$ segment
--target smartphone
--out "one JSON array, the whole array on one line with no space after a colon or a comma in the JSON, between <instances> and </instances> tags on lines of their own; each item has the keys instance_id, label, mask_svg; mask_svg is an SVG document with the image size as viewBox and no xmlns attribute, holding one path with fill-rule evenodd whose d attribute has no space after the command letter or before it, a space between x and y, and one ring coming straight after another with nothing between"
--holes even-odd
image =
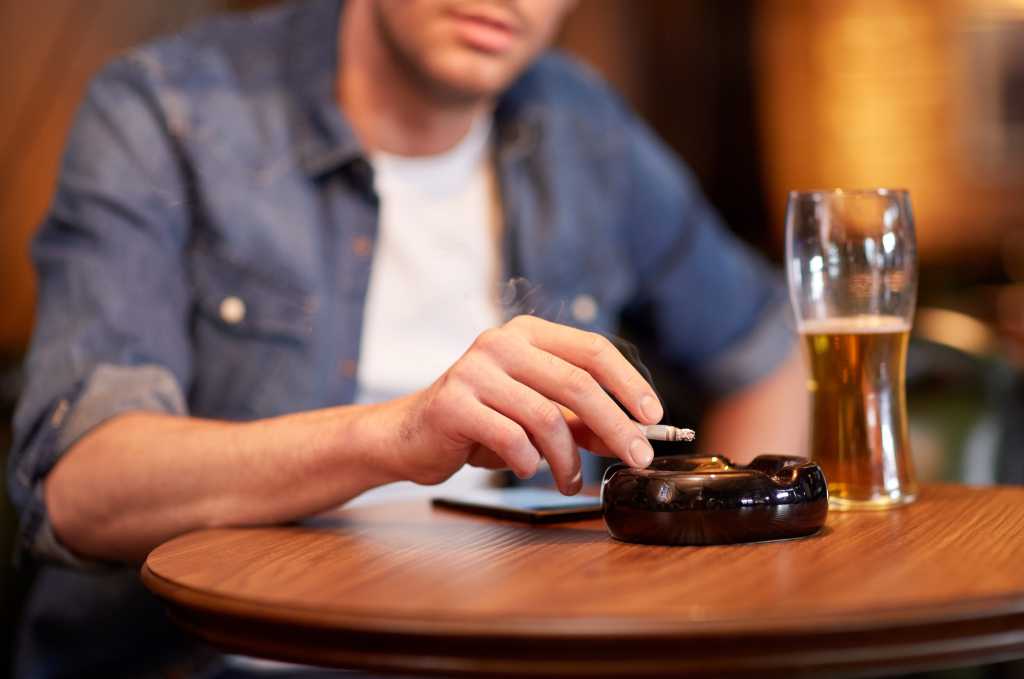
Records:
<instances>
[{"instance_id":1,"label":"smartphone","mask_svg":"<svg viewBox=\"0 0 1024 679\"><path fill-rule=\"evenodd\" d=\"M601 502L599 497L581 495L565 496L555 490L525 487L486 489L463 492L456 496L441 496L433 498L433 506L531 523L552 523L601 517Z\"/></svg>"}]
</instances>

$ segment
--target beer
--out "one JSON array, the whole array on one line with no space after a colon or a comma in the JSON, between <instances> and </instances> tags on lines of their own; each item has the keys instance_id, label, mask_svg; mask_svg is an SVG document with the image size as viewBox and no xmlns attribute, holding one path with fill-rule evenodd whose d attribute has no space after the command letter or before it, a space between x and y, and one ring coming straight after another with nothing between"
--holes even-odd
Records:
<instances>
[{"instance_id":1,"label":"beer","mask_svg":"<svg viewBox=\"0 0 1024 679\"><path fill-rule=\"evenodd\" d=\"M811 399L811 455L822 468L828 481L830 500L837 508L882 508L913 501L916 491L909 446L905 394L905 367L910 325L908 321L896 316L859 315L818 320L804 320L800 327L810 366L808 383Z\"/></svg>"}]
</instances>

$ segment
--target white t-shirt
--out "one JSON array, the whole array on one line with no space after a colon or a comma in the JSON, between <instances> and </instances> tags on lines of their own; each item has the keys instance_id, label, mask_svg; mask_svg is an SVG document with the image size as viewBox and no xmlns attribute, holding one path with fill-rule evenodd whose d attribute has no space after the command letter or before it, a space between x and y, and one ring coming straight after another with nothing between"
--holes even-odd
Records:
<instances>
[{"instance_id":1,"label":"white t-shirt","mask_svg":"<svg viewBox=\"0 0 1024 679\"><path fill-rule=\"evenodd\" d=\"M499 299L501 210L490 144L491 116L481 116L458 145L441 154L424 157L406 157L377 152L371 156L380 204L379 234L373 257L357 373L356 401L363 404L388 400L428 386L450 367L482 332L503 322ZM402 482L370 491L353 502L360 503L436 494L458 488L484 486L491 472L467 466L442 486L425 487Z\"/></svg>"}]
</instances>

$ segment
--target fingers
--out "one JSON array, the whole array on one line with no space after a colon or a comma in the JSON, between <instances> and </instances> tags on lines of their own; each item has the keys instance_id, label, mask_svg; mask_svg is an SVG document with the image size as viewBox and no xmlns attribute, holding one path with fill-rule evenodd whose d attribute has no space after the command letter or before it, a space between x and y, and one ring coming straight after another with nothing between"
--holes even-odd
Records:
<instances>
[{"instance_id":1,"label":"fingers","mask_svg":"<svg viewBox=\"0 0 1024 679\"><path fill-rule=\"evenodd\" d=\"M467 458L466 463L471 466L481 468L492 470L507 469L508 465L501 457L494 452L482 446L477 445Z\"/></svg>"},{"instance_id":2,"label":"fingers","mask_svg":"<svg viewBox=\"0 0 1024 679\"><path fill-rule=\"evenodd\" d=\"M582 487L580 459L576 443L561 410L557 405L534 390L495 369L495 373L477 395L484 404L496 410L522 426L548 463L557 486L562 493L568 495L576 494Z\"/></svg>"},{"instance_id":3,"label":"fingers","mask_svg":"<svg viewBox=\"0 0 1024 679\"><path fill-rule=\"evenodd\" d=\"M613 451L573 412L563 406L559 406L568 427L578 448L582 448L595 454L607 457L618 457Z\"/></svg>"},{"instance_id":4,"label":"fingers","mask_svg":"<svg viewBox=\"0 0 1024 679\"><path fill-rule=\"evenodd\" d=\"M536 473L541 457L522 426L504 415L484 405L478 401L467 399L463 416L465 435L497 454L519 478L529 478Z\"/></svg>"},{"instance_id":5,"label":"fingers","mask_svg":"<svg viewBox=\"0 0 1024 679\"><path fill-rule=\"evenodd\" d=\"M509 327L525 335L533 346L559 357L571 364L583 369L613 394L641 423L654 424L660 421L663 416L663 409L653 389L644 378L609 340L601 335L523 315L509 322Z\"/></svg>"},{"instance_id":6,"label":"fingers","mask_svg":"<svg viewBox=\"0 0 1024 679\"><path fill-rule=\"evenodd\" d=\"M638 467L647 467L653 458L653 449L636 425L608 395L589 372L556 356L529 345L525 345L516 352L506 357L504 367L513 379L529 385L542 395L571 409L585 424L618 457L628 464Z\"/></svg>"},{"instance_id":7,"label":"fingers","mask_svg":"<svg viewBox=\"0 0 1024 679\"><path fill-rule=\"evenodd\" d=\"M629 465L646 468L653 458L653 449L629 415L609 396L609 391L641 422L656 423L664 413L652 387L617 349L603 336L529 317L518 317L503 326L483 333L454 367L447 372L441 388L454 389L471 398L473 408L460 407L440 421L464 423L456 427L466 439L497 453L521 478L532 474L541 455L548 461L560 490L568 495L577 492L581 485L577 442L600 454L617 456Z\"/></svg>"}]
</instances>

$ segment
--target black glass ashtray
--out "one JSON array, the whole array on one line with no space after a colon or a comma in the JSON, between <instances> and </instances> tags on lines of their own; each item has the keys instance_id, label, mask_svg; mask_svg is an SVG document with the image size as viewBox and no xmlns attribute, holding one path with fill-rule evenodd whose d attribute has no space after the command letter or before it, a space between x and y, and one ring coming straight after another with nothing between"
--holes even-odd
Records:
<instances>
[{"instance_id":1,"label":"black glass ashtray","mask_svg":"<svg viewBox=\"0 0 1024 679\"><path fill-rule=\"evenodd\" d=\"M820 466L803 458L778 455L760 455L747 466L735 465L723 456L677 456L656 458L647 469L636 469L618 463L607 470L602 481L601 494L603 516L611 536L625 542L668 545L712 545L796 538L813 534L824 525L828 510L827 483Z\"/></svg>"}]
</instances>

